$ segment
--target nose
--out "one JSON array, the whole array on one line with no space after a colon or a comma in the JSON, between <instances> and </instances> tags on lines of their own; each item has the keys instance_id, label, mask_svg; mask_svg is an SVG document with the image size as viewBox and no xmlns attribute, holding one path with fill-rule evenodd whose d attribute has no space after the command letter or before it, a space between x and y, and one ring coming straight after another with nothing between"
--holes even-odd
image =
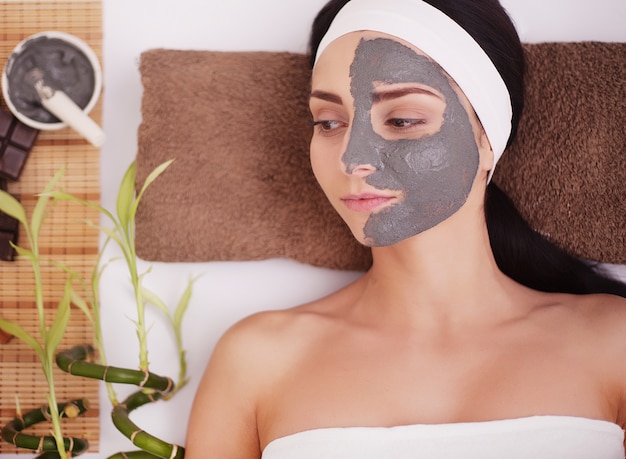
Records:
<instances>
[{"instance_id":1,"label":"nose","mask_svg":"<svg viewBox=\"0 0 626 459\"><path fill-rule=\"evenodd\" d=\"M350 133L350 137L344 153L342 156L342 161L345 166L345 170L347 174L361 177L365 177L382 168L383 164L381 160L380 147L376 142L379 137L372 129L362 128L355 124Z\"/></svg>"},{"instance_id":2,"label":"nose","mask_svg":"<svg viewBox=\"0 0 626 459\"><path fill-rule=\"evenodd\" d=\"M369 164L350 164L346 166L346 174L352 175L363 178L373 173L377 169L373 165Z\"/></svg>"}]
</instances>

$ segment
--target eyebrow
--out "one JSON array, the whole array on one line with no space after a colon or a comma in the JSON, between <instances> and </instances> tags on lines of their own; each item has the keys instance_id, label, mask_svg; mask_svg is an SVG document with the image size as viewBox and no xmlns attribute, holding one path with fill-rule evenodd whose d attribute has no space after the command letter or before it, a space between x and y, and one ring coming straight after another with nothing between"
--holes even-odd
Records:
<instances>
[{"instance_id":1,"label":"eyebrow","mask_svg":"<svg viewBox=\"0 0 626 459\"><path fill-rule=\"evenodd\" d=\"M423 88L417 87L410 87L408 88L403 88L392 90L386 90L378 91L373 93L373 101L374 103L386 101L396 99L407 95L414 94L422 94L432 96L441 99L441 96L433 92Z\"/></svg>"},{"instance_id":2,"label":"eyebrow","mask_svg":"<svg viewBox=\"0 0 626 459\"><path fill-rule=\"evenodd\" d=\"M317 98L323 100L340 105L344 104L343 103L342 98L335 94L324 91L319 90L311 91L310 98Z\"/></svg>"}]
</instances>

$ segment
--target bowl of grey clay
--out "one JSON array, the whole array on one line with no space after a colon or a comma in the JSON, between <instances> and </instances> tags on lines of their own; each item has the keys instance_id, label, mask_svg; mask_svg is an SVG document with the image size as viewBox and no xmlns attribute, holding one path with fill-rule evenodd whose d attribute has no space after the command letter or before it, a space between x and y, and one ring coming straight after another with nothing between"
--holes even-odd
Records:
<instances>
[{"instance_id":1,"label":"bowl of grey clay","mask_svg":"<svg viewBox=\"0 0 626 459\"><path fill-rule=\"evenodd\" d=\"M48 91L62 93L74 102L75 106L86 115L94 108L100 96L102 84L102 71L97 57L91 47L74 35L57 31L47 31L30 36L17 45L8 59L2 74L2 93L7 106L16 117L26 125L42 130L53 130L65 128L67 124L45 108L42 102L42 88Z\"/></svg>"}]
</instances>

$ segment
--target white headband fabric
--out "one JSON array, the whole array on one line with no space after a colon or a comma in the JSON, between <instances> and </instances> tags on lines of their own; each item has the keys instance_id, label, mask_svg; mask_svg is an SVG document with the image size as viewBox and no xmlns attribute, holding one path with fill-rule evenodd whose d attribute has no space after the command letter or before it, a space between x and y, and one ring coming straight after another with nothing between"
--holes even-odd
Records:
<instances>
[{"instance_id":1,"label":"white headband fabric","mask_svg":"<svg viewBox=\"0 0 626 459\"><path fill-rule=\"evenodd\" d=\"M502 78L493 63L477 42L458 24L438 9L421 0L350 0L340 11L334 19L328 31L321 41L316 54L316 62L328 45L338 38L349 33L359 31L374 31L394 36L417 47L441 66L453 79L467 97L481 122L494 153L494 163L489 175L489 181L493 174L495 166L505 149L511 130L512 109L509 92Z\"/></svg>"}]
</instances>

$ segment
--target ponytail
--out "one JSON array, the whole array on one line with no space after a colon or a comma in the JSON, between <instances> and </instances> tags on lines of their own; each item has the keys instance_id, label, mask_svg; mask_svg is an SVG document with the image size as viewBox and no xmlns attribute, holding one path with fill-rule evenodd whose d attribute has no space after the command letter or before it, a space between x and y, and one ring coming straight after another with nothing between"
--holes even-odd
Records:
<instances>
[{"instance_id":1,"label":"ponytail","mask_svg":"<svg viewBox=\"0 0 626 459\"><path fill-rule=\"evenodd\" d=\"M492 182L487 187L485 208L488 231L493 253L500 270L514 280L532 289L547 292L557 292L577 294L598 293L608 293L626 297L626 285L601 273L596 264L583 261L552 243L545 237L531 228L522 217L506 194Z\"/></svg>"}]
</instances>

